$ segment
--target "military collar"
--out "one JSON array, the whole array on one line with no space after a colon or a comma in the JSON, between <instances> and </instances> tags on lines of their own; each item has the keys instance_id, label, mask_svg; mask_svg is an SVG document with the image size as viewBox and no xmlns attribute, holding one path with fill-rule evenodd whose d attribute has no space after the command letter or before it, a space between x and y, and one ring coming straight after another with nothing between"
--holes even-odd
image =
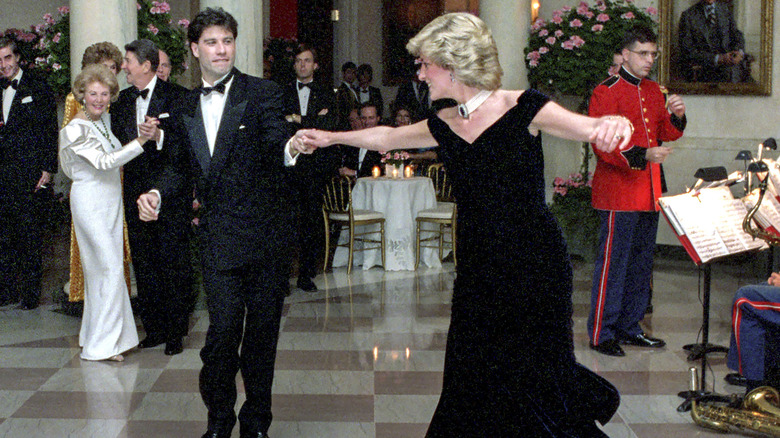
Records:
<instances>
[{"instance_id":1,"label":"military collar","mask_svg":"<svg viewBox=\"0 0 780 438\"><path fill-rule=\"evenodd\" d=\"M635 86L639 86L640 82L641 84L642 79L636 77L630 73L623 67L621 66L619 73L620 77L622 78L631 84Z\"/></svg>"}]
</instances>

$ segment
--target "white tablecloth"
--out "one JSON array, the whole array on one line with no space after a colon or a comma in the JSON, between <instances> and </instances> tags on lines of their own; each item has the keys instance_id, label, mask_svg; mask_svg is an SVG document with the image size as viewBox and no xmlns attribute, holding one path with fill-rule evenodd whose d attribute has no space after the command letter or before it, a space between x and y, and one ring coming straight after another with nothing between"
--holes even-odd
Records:
<instances>
[{"instance_id":1,"label":"white tablecloth","mask_svg":"<svg viewBox=\"0 0 780 438\"><path fill-rule=\"evenodd\" d=\"M415 217L420 210L437 207L432 179L425 177L403 178L395 179L384 177L375 178L368 177L358 179L352 193L353 208L379 211L385 215L386 270L394 271L403 270L414 270L415 260L416 225ZM364 270L382 264L380 250L356 251L353 260L354 265L362 265ZM421 248L421 262L430 267L441 267L441 262L438 257L438 250L430 248ZM348 251L346 247L339 247L334 256L333 267L346 266L348 258ZM347 238L347 232L342 232L339 242L344 243ZM375 229L380 229L376 224Z\"/></svg>"}]
</instances>

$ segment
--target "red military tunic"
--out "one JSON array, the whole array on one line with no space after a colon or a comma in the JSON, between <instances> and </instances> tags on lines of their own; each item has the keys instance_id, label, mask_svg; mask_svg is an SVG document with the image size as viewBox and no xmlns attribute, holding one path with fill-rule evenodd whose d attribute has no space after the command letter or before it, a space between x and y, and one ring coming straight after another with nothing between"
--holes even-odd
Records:
<instances>
[{"instance_id":1,"label":"red military tunic","mask_svg":"<svg viewBox=\"0 0 780 438\"><path fill-rule=\"evenodd\" d=\"M589 114L594 117L606 115L622 115L630 120L635 129L627 150L615 150L609 154L592 147L598 159L592 183L592 206L599 210L622 211L658 211L657 200L661 195L661 170L659 164L646 161L644 157L647 148L659 146L658 141L674 141L682 136L685 120L669 114L666 108L666 98L658 83L650 80L636 78L622 68L619 73L607 79L595 88L590 103Z\"/></svg>"}]
</instances>

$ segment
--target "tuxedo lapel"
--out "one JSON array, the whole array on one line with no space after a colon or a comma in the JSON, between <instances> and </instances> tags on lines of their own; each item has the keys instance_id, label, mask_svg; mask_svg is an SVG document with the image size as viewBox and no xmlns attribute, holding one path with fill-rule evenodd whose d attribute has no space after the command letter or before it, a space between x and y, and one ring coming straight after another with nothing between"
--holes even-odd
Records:
<instances>
[{"instance_id":1,"label":"tuxedo lapel","mask_svg":"<svg viewBox=\"0 0 780 438\"><path fill-rule=\"evenodd\" d=\"M200 93L198 89L191 91L192 101L188 108L194 108L193 114L183 114L182 119L187 131L193 152L200 166L204 176L208 176L211 160L211 155L209 149L202 113L200 102Z\"/></svg>"},{"instance_id":2,"label":"tuxedo lapel","mask_svg":"<svg viewBox=\"0 0 780 438\"><path fill-rule=\"evenodd\" d=\"M246 93L246 81L244 76L237 72L230 87L217 134L215 143L214 152L211 160L210 177L217 178L226 160L235 144L235 136L239 129L242 118L247 106Z\"/></svg>"}]
</instances>

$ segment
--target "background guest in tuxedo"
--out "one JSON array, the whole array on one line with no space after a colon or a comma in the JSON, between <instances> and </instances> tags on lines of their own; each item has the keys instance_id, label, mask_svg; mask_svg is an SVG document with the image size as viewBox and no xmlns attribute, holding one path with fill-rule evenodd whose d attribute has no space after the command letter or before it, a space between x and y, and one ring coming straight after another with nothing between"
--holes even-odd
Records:
<instances>
[{"instance_id":1,"label":"background guest in tuxedo","mask_svg":"<svg viewBox=\"0 0 780 438\"><path fill-rule=\"evenodd\" d=\"M426 83L420 81L415 73L411 78L399 86L394 104L405 108L413 114L418 120L427 119L432 115L431 108L431 102L429 98L428 87Z\"/></svg>"},{"instance_id":2,"label":"background guest in tuxedo","mask_svg":"<svg viewBox=\"0 0 780 438\"><path fill-rule=\"evenodd\" d=\"M323 246L322 203L322 195L327 181L336 175L340 160L339 149L317 150L312 154L301 157L292 171L293 199L297 207L298 219L299 269L297 287L308 292L317 292L317 287L313 280L317 273L318 260ZM294 69L296 74L296 80L287 87L284 97L286 119L293 124L296 130L302 128L337 129L337 113L332 89L313 80L318 67L316 50L305 45L300 47L295 57Z\"/></svg>"},{"instance_id":3,"label":"background guest in tuxedo","mask_svg":"<svg viewBox=\"0 0 780 438\"><path fill-rule=\"evenodd\" d=\"M276 349L284 298L289 288L290 248L293 235L289 175L284 166L294 164L297 152L293 151L292 126L284 120L282 91L275 82L246 75L235 69L237 21L221 8L207 8L196 15L188 29L189 46L200 66L203 86L188 93L181 103L176 122L182 141L174 143L177 158L166 171L156 191L144 194L138 200L142 220L154 220L165 211L167 204L182 195L177 188L189 180L196 181L196 192L202 206L197 232L210 323L201 356L200 391L208 412L208 431L203 437L228 438L235 424L236 374L241 371L247 398L238 415L242 437L265 437L272 420L271 395Z\"/></svg>"},{"instance_id":4,"label":"background guest in tuxedo","mask_svg":"<svg viewBox=\"0 0 780 438\"><path fill-rule=\"evenodd\" d=\"M373 68L368 64L363 64L358 67L357 72L358 88L357 86L358 102L361 104L371 103L376 108L379 118L381 119L384 106L383 100L381 92L378 88L371 85L373 77Z\"/></svg>"},{"instance_id":5,"label":"background guest in tuxedo","mask_svg":"<svg viewBox=\"0 0 780 438\"><path fill-rule=\"evenodd\" d=\"M750 79L750 72L744 49L744 35L737 29L735 20L727 4L717 0L701 0L681 14L679 28L679 43L683 72L688 81L709 82L743 82Z\"/></svg>"},{"instance_id":6,"label":"background guest in tuxedo","mask_svg":"<svg viewBox=\"0 0 780 438\"><path fill-rule=\"evenodd\" d=\"M115 76L119 71L122 60L122 55L118 47L109 42L99 42L88 47L82 57L81 68L94 64L101 64L106 66ZM72 302L84 301L84 279L83 268L81 263L80 252L73 222L71 220L70 253L70 266L68 296L68 300ZM63 118L61 127L65 127L83 107L74 97L71 91L66 97ZM123 238L124 246L123 257L124 275L128 291L131 286L130 261L129 242ZM126 223L122 226L126 228Z\"/></svg>"},{"instance_id":7,"label":"background guest in tuxedo","mask_svg":"<svg viewBox=\"0 0 780 438\"><path fill-rule=\"evenodd\" d=\"M359 102L356 89L356 77L357 67L353 62L349 61L342 65L342 82L339 86L336 92L336 105L338 112L338 129L349 129L349 124L348 117L351 110L357 108Z\"/></svg>"},{"instance_id":8,"label":"background guest in tuxedo","mask_svg":"<svg viewBox=\"0 0 780 438\"><path fill-rule=\"evenodd\" d=\"M189 229L192 187L181 187L181 193L168 199L158 221L149 224L139 219L136 201L139 196L152 188L156 177L171 158L167 150L176 139L165 135L170 129L171 115L180 109L174 104L180 97L182 88L161 80L155 75L159 65L159 50L150 40L140 39L125 45L126 52L122 66L130 86L119 93L119 97L111 109L112 130L121 143L126 143L138 136L138 126L146 120L158 120L159 126L155 130L146 153L124 166L124 203L139 302L139 313L147 337L139 343L139 348L150 348L165 343L165 355L174 355L183 351L182 338L187 332L190 303L194 298L189 250Z\"/></svg>"},{"instance_id":9,"label":"background guest in tuxedo","mask_svg":"<svg viewBox=\"0 0 780 438\"><path fill-rule=\"evenodd\" d=\"M84 275L85 299L79 342L82 359L124 361L123 353L135 347L139 342L123 270L123 212L120 167L142 154L143 148L155 130L154 121L140 125L136 137L123 146L111 132L107 110L111 101L116 99L119 89L115 74L103 65L93 64L84 68L74 81L73 96L84 105L61 131L59 140L61 165L66 175L73 180L70 195L70 204L75 231L78 238Z\"/></svg>"},{"instance_id":10,"label":"background guest in tuxedo","mask_svg":"<svg viewBox=\"0 0 780 438\"><path fill-rule=\"evenodd\" d=\"M20 53L14 39L8 37L0 39L0 90L2 94L0 110L0 154L3 158L0 162L0 249L0 305L9 305L21 301L19 308L26 310L36 308L39 304L41 294L42 264L41 256L42 244L41 200L35 193L46 188L57 169L57 126L56 103L53 95L46 83L20 68Z\"/></svg>"},{"instance_id":11,"label":"background guest in tuxedo","mask_svg":"<svg viewBox=\"0 0 780 438\"><path fill-rule=\"evenodd\" d=\"M383 167L381 160L382 154L376 151L363 148L345 148L342 148L342 167L338 172L343 175L354 176L358 178L363 177L371 176L373 167L378 166ZM360 120L360 129L372 128L378 126L380 118L377 107L371 103L365 103L359 108Z\"/></svg>"}]
</instances>

